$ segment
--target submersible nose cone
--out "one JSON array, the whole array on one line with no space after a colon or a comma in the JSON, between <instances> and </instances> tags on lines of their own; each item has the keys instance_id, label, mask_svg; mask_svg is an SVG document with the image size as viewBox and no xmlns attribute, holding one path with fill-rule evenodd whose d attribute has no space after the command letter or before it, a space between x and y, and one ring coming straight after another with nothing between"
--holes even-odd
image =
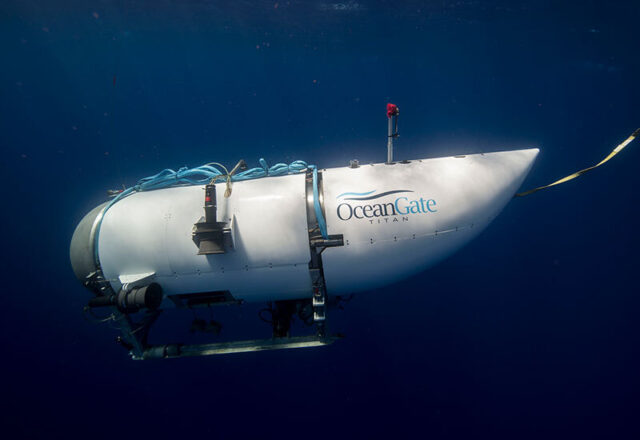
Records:
<instances>
[{"instance_id":1,"label":"submersible nose cone","mask_svg":"<svg viewBox=\"0 0 640 440\"><path fill-rule=\"evenodd\" d=\"M107 205L104 203L91 210L80 222L77 226L72 237L70 247L70 259L72 268L76 276L80 281L84 282L88 275L96 270L96 266L94 256L94 246L90 239L92 230L95 220L102 210Z\"/></svg>"}]
</instances>

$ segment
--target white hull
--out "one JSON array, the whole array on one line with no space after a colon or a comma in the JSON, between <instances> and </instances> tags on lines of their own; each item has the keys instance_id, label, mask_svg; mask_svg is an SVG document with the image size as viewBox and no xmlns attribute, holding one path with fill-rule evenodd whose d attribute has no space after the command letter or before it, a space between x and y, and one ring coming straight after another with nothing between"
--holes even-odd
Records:
<instances>
[{"instance_id":1,"label":"white hull","mask_svg":"<svg viewBox=\"0 0 640 440\"><path fill-rule=\"evenodd\" d=\"M192 240L192 227L203 215L203 186L190 186L135 193L117 202L104 214L99 236L99 260L105 277L117 292L124 282L147 275L162 286L165 296L186 293L229 291L236 300L266 301L312 297L312 284L309 269L310 254L307 215L308 208L304 174L235 182L231 197L224 199L224 184L217 185L218 221L229 222L231 229L231 246L225 254L197 255L198 249ZM538 153L537 149L525 150L411 161L407 163L364 165L358 168L338 168L321 170L322 179L321 198L329 234L342 234L345 246L328 248L321 254L328 295L338 295L384 286L433 266L469 242L499 213L521 185ZM172 302L165 300L162 306L170 306Z\"/></svg>"},{"instance_id":2,"label":"white hull","mask_svg":"<svg viewBox=\"0 0 640 440\"><path fill-rule=\"evenodd\" d=\"M538 149L523 150L421 160L406 164L363 166L356 169L329 169L324 174L324 191L328 230L330 234L344 233L345 247L327 249L323 255L323 265L329 293L341 294L374 288L389 284L421 271L438 263L459 249L480 233L501 211L518 189L529 171L538 153ZM347 191L364 193L372 190L376 191L368 197L394 190L409 190L414 192L398 193L366 201L346 201L353 206L389 203L400 198L397 211L410 212L405 215L375 217L375 208L367 213L373 217L366 217L359 209L355 212L365 218L344 221L338 217L337 209L349 196L337 197ZM343 206L341 216L348 217L348 209Z\"/></svg>"}]
</instances>

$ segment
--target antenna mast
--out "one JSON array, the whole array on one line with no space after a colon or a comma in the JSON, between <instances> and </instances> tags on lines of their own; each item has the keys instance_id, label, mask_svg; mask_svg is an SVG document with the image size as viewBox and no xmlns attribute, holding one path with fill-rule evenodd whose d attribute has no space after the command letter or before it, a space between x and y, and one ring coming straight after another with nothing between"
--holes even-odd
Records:
<instances>
[{"instance_id":1,"label":"antenna mast","mask_svg":"<svg viewBox=\"0 0 640 440\"><path fill-rule=\"evenodd\" d=\"M398 129L398 123L399 109L396 105L391 103L387 103L388 130L387 155L387 164L393 164L393 139L399 136Z\"/></svg>"}]
</instances>

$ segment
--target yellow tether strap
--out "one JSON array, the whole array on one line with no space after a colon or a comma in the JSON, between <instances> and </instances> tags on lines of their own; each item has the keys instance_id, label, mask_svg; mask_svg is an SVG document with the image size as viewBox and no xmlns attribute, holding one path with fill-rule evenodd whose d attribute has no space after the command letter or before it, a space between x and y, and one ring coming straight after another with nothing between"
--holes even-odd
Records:
<instances>
[{"instance_id":1,"label":"yellow tether strap","mask_svg":"<svg viewBox=\"0 0 640 440\"><path fill-rule=\"evenodd\" d=\"M637 137L640 136L640 127L631 134L627 139L620 144L610 153L605 158L595 165L579 171L546 185L516 194L514 197L523 197L548 188L557 185L561 184L574 179L594 169L607 162L623 149Z\"/></svg>"}]
</instances>

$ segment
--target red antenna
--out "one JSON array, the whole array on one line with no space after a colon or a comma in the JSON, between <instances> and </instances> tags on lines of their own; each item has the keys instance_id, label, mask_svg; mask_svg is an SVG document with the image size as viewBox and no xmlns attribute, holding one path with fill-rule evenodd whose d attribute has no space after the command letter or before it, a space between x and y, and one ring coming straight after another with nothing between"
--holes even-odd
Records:
<instances>
[{"instance_id":1,"label":"red antenna","mask_svg":"<svg viewBox=\"0 0 640 440\"><path fill-rule=\"evenodd\" d=\"M387 155L387 164L393 164L393 139L399 136L398 129L398 123L399 109L396 105L391 103L387 103L388 130L388 141L387 146L388 150Z\"/></svg>"}]
</instances>

